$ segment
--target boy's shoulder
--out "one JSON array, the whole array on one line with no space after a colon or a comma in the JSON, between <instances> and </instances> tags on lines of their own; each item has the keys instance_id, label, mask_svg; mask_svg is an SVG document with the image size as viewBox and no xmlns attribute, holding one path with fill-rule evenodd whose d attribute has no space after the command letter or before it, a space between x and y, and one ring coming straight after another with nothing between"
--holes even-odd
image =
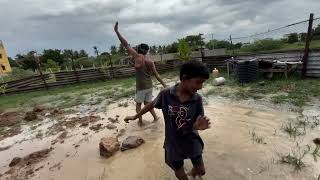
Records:
<instances>
[{"instance_id":1,"label":"boy's shoulder","mask_svg":"<svg viewBox=\"0 0 320 180\"><path fill-rule=\"evenodd\" d=\"M162 95L169 95L172 90L173 90L174 86L169 86L171 87L167 87L161 90L160 93Z\"/></svg>"},{"instance_id":2,"label":"boy's shoulder","mask_svg":"<svg viewBox=\"0 0 320 180\"><path fill-rule=\"evenodd\" d=\"M167 96L171 95L175 96L176 94L175 89L176 91L176 85L172 86L171 86L164 89L160 91L161 96ZM191 98L194 100L198 101L202 101L202 97L199 93L195 93L193 97Z\"/></svg>"}]
</instances>

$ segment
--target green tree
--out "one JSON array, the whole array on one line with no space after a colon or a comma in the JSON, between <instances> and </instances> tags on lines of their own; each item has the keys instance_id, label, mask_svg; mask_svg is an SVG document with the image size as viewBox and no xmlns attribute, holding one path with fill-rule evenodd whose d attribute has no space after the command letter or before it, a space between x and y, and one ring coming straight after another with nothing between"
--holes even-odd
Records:
<instances>
[{"instance_id":1,"label":"green tree","mask_svg":"<svg viewBox=\"0 0 320 180\"><path fill-rule=\"evenodd\" d=\"M76 68L80 68L82 66L85 68L93 67L94 61L94 59L85 57L80 57L82 58L79 58L75 60L75 64Z\"/></svg>"},{"instance_id":2,"label":"green tree","mask_svg":"<svg viewBox=\"0 0 320 180\"><path fill-rule=\"evenodd\" d=\"M46 69L51 69L52 71L56 71L60 69L60 67L58 63L50 59L48 59L46 63L44 65Z\"/></svg>"},{"instance_id":3,"label":"green tree","mask_svg":"<svg viewBox=\"0 0 320 180\"><path fill-rule=\"evenodd\" d=\"M80 58L80 54L76 49L74 52L73 50L72 56L73 54L73 59L77 59Z\"/></svg>"},{"instance_id":4,"label":"green tree","mask_svg":"<svg viewBox=\"0 0 320 180\"><path fill-rule=\"evenodd\" d=\"M112 45L110 48L110 51L112 55L113 55L117 54L117 50L116 46Z\"/></svg>"},{"instance_id":5,"label":"green tree","mask_svg":"<svg viewBox=\"0 0 320 180\"><path fill-rule=\"evenodd\" d=\"M233 47L231 43L227 41L221 41L214 39L215 40L211 40L206 44L206 48L211 49L219 49L221 48L232 49L232 47ZM239 47L240 46L241 48L242 44L241 44L236 45Z\"/></svg>"},{"instance_id":6,"label":"green tree","mask_svg":"<svg viewBox=\"0 0 320 180\"><path fill-rule=\"evenodd\" d=\"M242 43L240 41L238 44L237 42L234 46L235 49L241 49L242 45Z\"/></svg>"},{"instance_id":7,"label":"green tree","mask_svg":"<svg viewBox=\"0 0 320 180\"><path fill-rule=\"evenodd\" d=\"M161 53L159 54L163 53L162 46L159 45L157 48L157 53Z\"/></svg>"},{"instance_id":8,"label":"green tree","mask_svg":"<svg viewBox=\"0 0 320 180\"><path fill-rule=\"evenodd\" d=\"M20 54L16 55L16 59L17 63L21 65L22 68L26 70L28 69L33 70L33 71L37 69L37 67L38 67L33 55L33 51L28 52L27 54L23 55Z\"/></svg>"},{"instance_id":9,"label":"green tree","mask_svg":"<svg viewBox=\"0 0 320 180\"><path fill-rule=\"evenodd\" d=\"M243 51L247 51L251 52L260 51L270 50L279 49L286 43L281 40L266 39L262 39L262 40L255 41L254 43L246 45L243 45L241 49Z\"/></svg>"},{"instance_id":10,"label":"green tree","mask_svg":"<svg viewBox=\"0 0 320 180\"><path fill-rule=\"evenodd\" d=\"M214 49L214 46L217 40L210 40L209 42L205 44L205 46L206 48L211 50Z\"/></svg>"},{"instance_id":11,"label":"green tree","mask_svg":"<svg viewBox=\"0 0 320 180\"><path fill-rule=\"evenodd\" d=\"M9 62L11 67L19 67L19 64L14 60L10 57L8 57Z\"/></svg>"},{"instance_id":12,"label":"green tree","mask_svg":"<svg viewBox=\"0 0 320 180\"><path fill-rule=\"evenodd\" d=\"M58 63L58 64L62 64L63 62L63 57L61 51L62 50L56 49L47 49L43 50L42 56L40 58L43 63L46 63L48 59L50 59Z\"/></svg>"},{"instance_id":13,"label":"green tree","mask_svg":"<svg viewBox=\"0 0 320 180\"><path fill-rule=\"evenodd\" d=\"M191 49L193 51L200 48L200 47L205 45L205 44L200 34L198 35L190 35L185 37L185 40L188 42L189 46Z\"/></svg>"},{"instance_id":14,"label":"green tree","mask_svg":"<svg viewBox=\"0 0 320 180\"><path fill-rule=\"evenodd\" d=\"M120 44L118 49L118 53L121 55L126 55L126 51L125 47L121 44Z\"/></svg>"},{"instance_id":15,"label":"green tree","mask_svg":"<svg viewBox=\"0 0 320 180\"><path fill-rule=\"evenodd\" d=\"M220 48L232 49L232 44L228 41L217 41L217 43L215 47L215 48L219 49Z\"/></svg>"},{"instance_id":16,"label":"green tree","mask_svg":"<svg viewBox=\"0 0 320 180\"><path fill-rule=\"evenodd\" d=\"M88 53L84 50L80 50L79 55L79 57L88 57Z\"/></svg>"},{"instance_id":17,"label":"green tree","mask_svg":"<svg viewBox=\"0 0 320 180\"><path fill-rule=\"evenodd\" d=\"M301 42L305 42L306 41L307 33L301 33L299 34L300 40Z\"/></svg>"},{"instance_id":18,"label":"green tree","mask_svg":"<svg viewBox=\"0 0 320 180\"><path fill-rule=\"evenodd\" d=\"M290 44L294 44L292 43L298 42L299 38L298 40L298 34L296 33L290 33L288 36L288 41L286 41Z\"/></svg>"},{"instance_id":19,"label":"green tree","mask_svg":"<svg viewBox=\"0 0 320 180\"><path fill-rule=\"evenodd\" d=\"M74 54L73 50L69 49L64 49L62 53L62 56L64 60L67 60L73 58L73 52Z\"/></svg>"},{"instance_id":20,"label":"green tree","mask_svg":"<svg viewBox=\"0 0 320 180\"><path fill-rule=\"evenodd\" d=\"M179 42L179 48L178 46L179 54L179 59L184 60L182 61L190 60L191 57L191 53L188 43L185 39L180 39Z\"/></svg>"},{"instance_id":21,"label":"green tree","mask_svg":"<svg viewBox=\"0 0 320 180\"><path fill-rule=\"evenodd\" d=\"M149 51L151 55L152 54L156 54L157 52L157 47L155 46L151 46Z\"/></svg>"},{"instance_id":22,"label":"green tree","mask_svg":"<svg viewBox=\"0 0 320 180\"><path fill-rule=\"evenodd\" d=\"M167 46L166 46L165 50L166 48L166 53L177 53L178 51L179 44L177 42L173 42L173 43Z\"/></svg>"}]
</instances>

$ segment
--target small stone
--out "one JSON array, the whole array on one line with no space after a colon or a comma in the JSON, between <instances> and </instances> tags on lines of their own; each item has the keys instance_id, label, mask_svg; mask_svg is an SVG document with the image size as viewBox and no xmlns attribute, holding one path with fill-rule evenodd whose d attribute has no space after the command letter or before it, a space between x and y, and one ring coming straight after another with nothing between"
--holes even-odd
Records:
<instances>
[{"instance_id":1,"label":"small stone","mask_svg":"<svg viewBox=\"0 0 320 180\"><path fill-rule=\"evenodd\" d=\"M320 146L320 138L316 138L313 140L314 144L315 144L319 146Z\"/></svg>"},{"instance_id":2,"label":"small stone","mask_svg":"<svg viewBox=\"0 0 320 180\"><path fill-rule=\"evenodd\" d=\"M108 124L105 126L109 129L116 129L118 127L112 124Z\"/></svg>"},{"instance_id":3,"label":"small stone","mask_svg":"<svg viewBox=\"0 0 320 180\"><path fill-rule=\"evenodd\" d=\"M112 123L118 123L119 121L116 117L116 119L109 117L108 120Z\"/></svg>"},{"instance_id":4,"label":"small stone","mask_svg":"<svg viewBox=\"0 0 320 180\"><path fill-rule=\"evenodd\" d=\"M136 148L146 142L142 138L138 136L130 136L126 138L123 142L121 146L121 151L130 150L128 149Z\"/></svg>"},{"instance_id":5,"label":"small stone","mask_svg":"<svg viewBox=\"0 0 320 180\"><path fill-rule=\"evenodd\" d=\"M87 122L85 122L81 124L80 127L86 127L90 124Z\"/></svg>"},{"instance_id":6,"label":"small stone","mask_svg":"<svg viewBox=\"0 0 320 180\"><path fill-rule=\"evenodd\" d=\"M103 124L99 123L99 124L94 125L89 128L91 130L97 131L101 129L99 128L101 128Z\"/></svg>"},{"instance_id":7,"label":"small stone","mask_svg":"<svg viewBox=\"0 0 320 180\"><path fill-rule=\"evenodd\" d=\"M45 108L42 106L38 105L34 107L33 111L38 113L43 111Z\"/></svg>"},{"instance_id":8,"label":"small stone","mask_svg":"<svg viewBox=\"0 0 320 180\"><path fill-rule=\"evenodd\" d=\"M22 158L18 157L14 157L16 158L13 158L9 165L9 167L12 167L16 165L20 162L21 162Z\"/></svg>"},{"instance_id":9,"label":"small stone","mask_svg":"<svg viewBox=\"0 0 320 180\"><path fill-rule=\"evenodd\" d=\"M28 121L32 121L37 120L37 116L35 112L33 111L29 111L31 112L27 112L25 115L24 120Z\"/></svg>"}]
</instances>

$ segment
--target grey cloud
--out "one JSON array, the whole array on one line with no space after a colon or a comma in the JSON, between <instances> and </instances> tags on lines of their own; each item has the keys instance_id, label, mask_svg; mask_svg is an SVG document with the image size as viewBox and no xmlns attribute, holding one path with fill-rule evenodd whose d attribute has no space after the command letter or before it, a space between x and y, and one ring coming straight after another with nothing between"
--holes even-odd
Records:
<instances>
[{"instance_id":1,"label":"grey cloud","mask_svg":"<svg viewBox=\"0 0 320 180\"><path fill-rule=\"evenodd\" d=\"M26 51L32 49L40 50L46 48L66 48L85 49L92 54L92 46L96 45L102 49L107 49L112 45L118 45L119 43L112 29L113 24L117 19L120 23L120 29L131 43L145 42L151 44L168 44L188 33L199 33L198 31L206 33L214 33L214 38L228 38L229 34L233 34L237 36L252 34L281 26L305 19L312 10L315 14L320 7L320 2L313 0L306 0L302 2L298 0L185 0L165 0L159 1L155 0L151 1L143 0L107 0L103 1L93 0L23 0L20 2L4 0L0 0L0 22L5 23L6 27L1 27L1 38L6 45L10 55L13 56L17 53ZM157 34L157 29L147 31L146 28L159 28L161 27L167 29L168 33ZM139 30L129 28L139 24L144 24L143 29ZM207 29L200 29L205 26ZM316 18L320 16L316 14Z\"/></svg>"}]
</instances>

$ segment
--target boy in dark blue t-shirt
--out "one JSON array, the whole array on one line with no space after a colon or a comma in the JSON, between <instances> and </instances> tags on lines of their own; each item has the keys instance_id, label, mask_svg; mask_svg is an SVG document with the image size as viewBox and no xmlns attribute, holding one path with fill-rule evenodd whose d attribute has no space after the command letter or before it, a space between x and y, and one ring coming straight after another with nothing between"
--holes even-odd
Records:
<instances>
[{"instance_id":1,"label":"boy in dark blue t-shirt","mask_svg":"<svg viewBox=\"0 0 320 180\"><path fill-rule=\"evenodd\" d=\"M198 133L198 130L204 130L210 128L210 123L208 118L204 114L203 105L201 96L197 92L197 90L202 89L203 82L209 78L209 70L201 62L195 61L189 61L181 66L180 71L180 80L181 82L169 88L162 90L159 94L153 101L153 102L144 107L139 113L134 116L129 116L125 118L126 122L137 119L152 108L162 109L165 122L165 139L164 143L165 155L165 163L174 170L176 177L180 180L187 180L188 178L184 170L184 159L191 159L194 168L188 173L192 176L203 176L205 173L205 169L202 157L202 152L204 145L202 140Z\"/></svg>"}]
</instances>

